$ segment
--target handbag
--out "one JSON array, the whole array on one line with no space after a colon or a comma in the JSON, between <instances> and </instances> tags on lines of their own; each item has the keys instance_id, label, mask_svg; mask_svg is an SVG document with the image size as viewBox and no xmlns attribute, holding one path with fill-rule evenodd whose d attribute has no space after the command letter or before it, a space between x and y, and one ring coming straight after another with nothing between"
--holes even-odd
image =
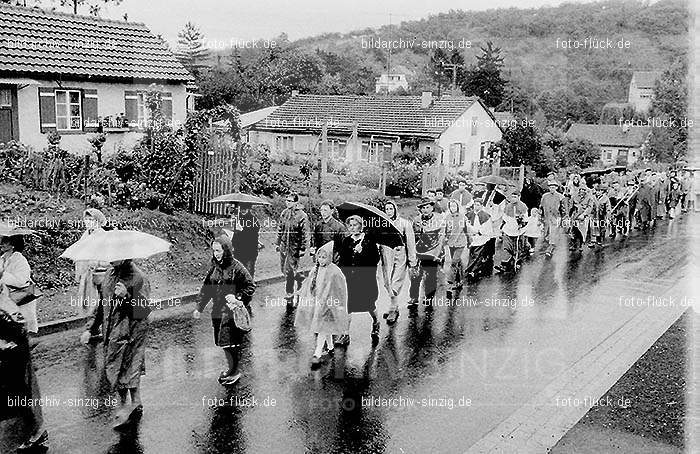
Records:
<instances>
[{"instance_id":1,"label":"handbag","mask_svg":"<svg viewBox=\"0 0 700 454\"><path fill-rule=\"evenodd\" d=\"M242 304L236 304L232 310L231 309L233 321L237 328L241 330L246 332L251 330L251 324L250 315L246 307Z\"/></svg>"},{"instance_id":2,"label":"handbag","mask_svg":"<svg viewBox=\"0 0 700 454\"><path fill-rule=\"evenodd\" d=\"M22 306L27 304L44 295L43 294L36 285L33 280L30 280L28 285L24 287L16 287L7 285L9 292L9 296L12 301L18 306Z\"/></svg>"}]
</instances>

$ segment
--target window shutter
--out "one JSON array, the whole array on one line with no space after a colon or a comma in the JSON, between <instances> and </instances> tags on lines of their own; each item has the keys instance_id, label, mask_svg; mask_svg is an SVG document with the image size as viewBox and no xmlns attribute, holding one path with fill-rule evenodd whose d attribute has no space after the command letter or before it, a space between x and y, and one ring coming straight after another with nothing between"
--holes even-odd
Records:
<instances>
[{"instance_id":1,"label":"window shutter","mask_svg":"<svg viewBox=\"0 0 700 454\"><path fill-rule=\"evenodd\" d=\"M465 162L465 144L460 144L459 147L459 166L463 166Z\"/></svg>"},{"instance_id":2,"label":"window shutter","mask_svg":"<svg viewBox=\"0 0 700 454\"><path fill-rule=\"evenodd\" d=\"M98 104L97 89L83 89L83 110L84 132L98 132L99 128L98 109Z\"/></svg>"},{"instance_id":3,"label":"window shutter","mask_svg":"<svg viewBox=\"0 0 700 454\"><path fill-rule=\"evenodd\" d=\"M163 118L167 125L172 125L173 107L173 97L171 92L164 92L162 96L162 107L161 107Z\"/></svg>"},{"instance_id":4,"label":"window shutter","mask_svg":"<svg viewBox=\"0 0 700 454\"><path fill-rule=\"evenodd\" d=\"M39 101L40 123L40 129L41 133L46 133L56 131L55 93L53 88L45 87L39 87Z\"/></svg>"},{"instance_id":5,"label":"window shutter","mask_svg":"<svg viewBox=\"0 0 700 454\"><path fill-rule=\"evenodd\" d=\"M125 116L128 120L129 126L134 127L138 127L138 115L137 111L138 107L138 100L137 91L130 91L126 90L125 93Z\"/></svg>"}]
</instances>

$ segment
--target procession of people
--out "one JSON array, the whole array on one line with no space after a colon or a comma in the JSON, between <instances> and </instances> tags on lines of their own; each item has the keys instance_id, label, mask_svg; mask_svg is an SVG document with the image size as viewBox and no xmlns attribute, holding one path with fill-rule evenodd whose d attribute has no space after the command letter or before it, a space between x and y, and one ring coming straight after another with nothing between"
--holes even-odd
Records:
<instances>
[{"instance_id":1,"label":"procession of people","mask_svg":"<svg viewBox=\"0 0 700 454\"><path fill-rule=\"evenodd\" d=\"M572 260L585 246L594 249L630 235L632 229L647 231L663 218L673 219L693 208L692 175L688 172L656 172L648 168L636 174L621 172L588 179L574 172L562 183L551 173L544 182L548 190L534 190L531 181L524 201L521 187L493 175L473 182L460 178L454 191L445 198L443 188L430 188L417 206L415 218L404 217L393 200L376 207L357 202L321 201L319 221L312 223L297 193L285 194L286 206L277 224L275 245L284 282L287 311L295 311L295 326L315 337L315 348L310 354L310 367L317 368L334 355L335 347L348 347L353 314L367 313L372 321L370 335L373 346L379 342L380 322L377 303L382 289L388 295L389 305L383 317L389 327L395 325L405 307L408 317L417 317L421 305L426 315L439 306L436 295L442 279L445 285L445 301L453 300L479 280L494 273L516 273L539 248L548 259L568 236ZM146 370L145 354L151 309L149 279L134 261L169 251L170 243L146 233L126 230L105 230L106 216L94 207L83 211L84 234L60 256L74 261L80 312L87 320L79 341L88 344L99 336L104 354L104 373L111 390L118 392L120 405L112 425L117 431L140 419L143 411L139 380ZM256 289L254 276L260 243L260 223L250 207L270 203L249 195L232 194L218 201L234 205L230 227L210 243L211 261L192 317L197 320L210 302L214 343L223 350L227 365L218 378L222 386L233 386L241 379L240 358L251 329L252 302ZM32 281L30 264L22 253L29 231L0 225L0 345L3 373L2 398L40 395L31 360L31 336L37 332L36 301L42 296ZM48 438L39 406L26 411L32 431L22 449L45 444ZM312 269L305 273L300 264L307 252L314 259Z\"/></svg>"}]
</instances>

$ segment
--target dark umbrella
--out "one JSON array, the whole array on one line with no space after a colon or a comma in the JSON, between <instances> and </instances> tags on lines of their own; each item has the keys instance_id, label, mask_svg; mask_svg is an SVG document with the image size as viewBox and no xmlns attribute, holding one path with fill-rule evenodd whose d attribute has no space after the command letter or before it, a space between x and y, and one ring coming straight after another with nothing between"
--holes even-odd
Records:
<instances>
[{"instance_id":1,"label":"dark umbrella","mask_svg":"<svg viewBox=\"0 0 700 454\"><path fill-rule=\"evenodd\" d=\"M511 184L508 180L502 177L495 175L487 175L479 178L477 181L478 182L486 184L503 185L507 185Z\"/></svg>"},{"instance_id":2,"label":"dark umbrella","mask_svg":"<svg viewBox=\"0 0 700 454\"><path fill-rule=\"evenodd\" d=\"M391 247L397 247L404 244L402 236L400 232L394 225L390 218L382 211L375 207L358 202L344 202L336 207L340 217L344 222L350 215L358 215L363 218L366 226L376 234L378 243L384 245Z\"/></svg>"},{"instance_id":3,"label":"dark umbrella","mask_svg":"<svg viewBox=\"0 0 700 454\"><path fill-rule=\"evenodd\" d=\"M237 192L218 196L213 199L208 201L208 203L234 203L256 205L271 205L269 202L259 197L243 193Z\"/></svg>"}]
</instances>

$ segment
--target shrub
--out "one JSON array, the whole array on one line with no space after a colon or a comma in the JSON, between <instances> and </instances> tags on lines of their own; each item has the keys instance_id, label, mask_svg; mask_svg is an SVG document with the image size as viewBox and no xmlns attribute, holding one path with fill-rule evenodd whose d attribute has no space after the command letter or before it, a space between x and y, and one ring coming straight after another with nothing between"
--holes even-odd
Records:
<instances>
[{"instance_id":1,"label":"shrub","mask_svg":"<svg viewBox=\"0 0 700 454\"><path fill-rule=\"evenodd\" d=\"M19 182L22 178L27 167L30 150L19 142L11 141L5 144L0 144L0 181Z\"/></svg>"},{"instance_id":2,"label":"shrub","mask_svg":"<svg viewBox=\"0 0 700 454\"><path fill-rule=\"evenodd\" d=\"M347 176L347 180L349 183L372 188L377 188L380 180L381 168L377 165L364 162L356 162L358 163L353 163L348 167Z\"/></svg>"},{"instance_id":3,"label":"shrub","mask_svg":"<svg viewBox=\"0 0 700 454\"><path fill-rule=\"evenodd\" d=\"M407 165L395 165L394 168L389 171L387 177L386 194L390 196L401 196L410 197L419 194L421 189L422 171L417 169L413 166Z\"/></svg>"}]
</instances>

